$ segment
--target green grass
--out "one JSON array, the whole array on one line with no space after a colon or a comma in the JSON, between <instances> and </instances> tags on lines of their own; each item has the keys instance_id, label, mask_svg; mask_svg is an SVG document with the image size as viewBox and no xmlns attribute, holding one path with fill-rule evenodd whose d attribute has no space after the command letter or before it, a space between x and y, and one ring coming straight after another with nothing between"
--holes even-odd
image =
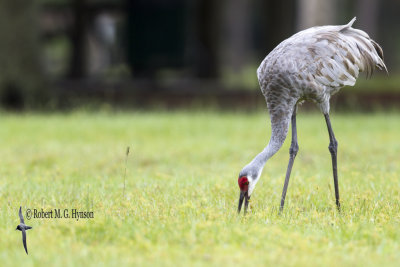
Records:
<instances>
[{"instance_id":1,"label":"green grass","mask_svg":"<svg viewBox=\"0 0 400 267\"><path fill-rule=\"evenodd\" d=\"M268 141L270 129L267 112L251 113L182 112L168 113L104 113L94 114L82 112L50 115L30 114L20 115L0 113L0 237L0 262L5 266L40 266L46 264L69 266L141 266L168 265L172 266L229 265L262 266L368 266L397 265L400 260L400 201L399 150L400 114L332 114L331 119L339 144L339 182L343 211L340 215L335 209L328 136L323 116L319 114L305 114L300 112L298 117L299 153L294 165L284 212L280 217L277 212L288 159L289 137L282 149L268 162L252 197L250 213L245 217L236 215L238 193L237 174ZM29 256L23 250L20 232L14 230L18 223L18 209L21 204L26 209L75 209L94 211L94 219L24 219L34 229L27 231ZM122 197L125 165L125 151L127 146L132 147L127 163L126 196Z\"/></svg>"}]
</instances>

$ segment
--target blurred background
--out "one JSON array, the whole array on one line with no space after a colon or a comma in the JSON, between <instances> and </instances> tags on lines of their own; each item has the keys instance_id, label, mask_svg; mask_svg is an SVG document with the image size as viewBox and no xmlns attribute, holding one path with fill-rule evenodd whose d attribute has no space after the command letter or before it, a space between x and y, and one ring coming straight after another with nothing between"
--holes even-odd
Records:
<instances>
[{"instance_id":1,"label":"blurred background","mask_svg":"<svg viewBox=\"0 0 400 267\"><path fill-rule=\"evenodd\" d=\"M332 107L338 109L398 109L400 101L399 87L400 81L400 0L219 0L40 0L34 1L14 0L0 2L0 104L3 109L17 110L32 109L68 109L83 105L98 106L106 105L118 108L153 108L206 107L255 109L266 105L259 90L256 70L261 61L276 45L296 32L315 25L346 24L356 15L358 19L353 26L365 31L383 47L386 62L390 75L377 71L371 80L359 79L355 87L342 90L333 100Z\"/></svg>"}]
</instances>

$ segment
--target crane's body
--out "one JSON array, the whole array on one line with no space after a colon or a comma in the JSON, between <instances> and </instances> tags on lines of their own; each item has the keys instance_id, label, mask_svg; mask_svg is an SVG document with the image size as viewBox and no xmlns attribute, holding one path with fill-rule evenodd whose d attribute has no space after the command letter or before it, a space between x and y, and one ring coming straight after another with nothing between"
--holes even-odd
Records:
<instances>
[{"instance_id":1,"label":"crane's body","mask_svg":"<svg viewBox=\"0 0 400 267\"><path fill-rule=\"evenodd\" d=\"M382 56L382 49L364 32L351 27L355 19L348 24L341 26L330 26L314 27L300 32L280 43L263 61L258 69L257 74L262 91L266 99L271 115L275 110L274 102L282 102L282 97L291 102L302 98L316 101L320 105L322 113L329 112L329 97L345 85L353 86L360 72L366 70L369 76L374 67L385 68Z\"/></svg>"},{"instance_id":2,"label":"crane's body","mask_svg":"<svg viewBox=\"0 0 400 267\"><path fill-rule=\"evenodd\" d=\"M335 186L336 204L340 208L337 175L337 143L329 119L329 102L330 96L337 92L341 87L348 85L353 86L360 72L365 71L369 77L375 68L386 69L383 59L383 52L380 46L363 31L351 27L355 20L355 18L346 25L313 27L300 32L283 41L267 55L257 70L257 74L262 93L265 97L271 120L271 138L264 150L260 153L247 165L240 172L238 181L241 192L238 211L239 211L244 198L246 210L249 198L260 176L266 161L278 151L286 138L290 123L292 123L292 144L290 150L290 159L286 175L284 188L281 201L281 210L284 203L291 170L298 148L296 126L296 115L297 103L306 100L311 100L317 103L325 117L330 139L329 149L331 153Z\"/></svg>"}]
</instances>

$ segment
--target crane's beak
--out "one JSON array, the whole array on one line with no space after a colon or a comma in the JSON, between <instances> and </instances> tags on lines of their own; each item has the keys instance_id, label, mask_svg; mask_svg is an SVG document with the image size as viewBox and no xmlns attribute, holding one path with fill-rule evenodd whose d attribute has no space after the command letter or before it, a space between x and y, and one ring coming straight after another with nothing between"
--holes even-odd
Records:
<instances>
[{"instance_id":1,"label":"crane's beak","mask_svg":"<svg viewBox=\"0 0 400 267\"><path fill-rule=\"evenodd\" d=\"M243 200L245 200L244 203L245 201L244 208L244 214L246 214L250 198L248 195L248 191L242 191L241 189L240 194L238 208L238 213L240 213L243 202Z\"/></svg>"}]
</instances>

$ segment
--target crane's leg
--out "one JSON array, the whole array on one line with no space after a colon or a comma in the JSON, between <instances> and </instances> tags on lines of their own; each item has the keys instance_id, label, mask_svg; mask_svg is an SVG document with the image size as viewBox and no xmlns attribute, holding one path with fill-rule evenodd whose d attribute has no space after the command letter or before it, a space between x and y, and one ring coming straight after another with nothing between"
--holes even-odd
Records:
<instances>
[{"instance_id":1,"label":"crane's leg","mask_svg":"<svg viewBox=\"0 0 400 267\"><path fill-rule=\"evenodd\" d=\"M328 147L331 154L332 162L333 174L335 191L336 205L338 210L340 211L339 190L338 184L337 165L337 150L338 144L333 132L330 121L329 114L324 114L329 134L330 142L329 147Z\"/></svg>"},{"instance_id":2,"label":"crane's leg","mask_svg":"<svg viewBox=\"0 0 400 267\"><path fill-rule=\"evenodd\" d=\"M291 172L295 157L296 157L299 148L298 145L297 138L296 117L296 112L297 108L295 105L291 119L292 138L291 145L289 151L290 157L287 169L281 200L280 209L279 213L280 212L281 213L283 209L286 195L290 177Z\"/></svg>"}]
</instances>

